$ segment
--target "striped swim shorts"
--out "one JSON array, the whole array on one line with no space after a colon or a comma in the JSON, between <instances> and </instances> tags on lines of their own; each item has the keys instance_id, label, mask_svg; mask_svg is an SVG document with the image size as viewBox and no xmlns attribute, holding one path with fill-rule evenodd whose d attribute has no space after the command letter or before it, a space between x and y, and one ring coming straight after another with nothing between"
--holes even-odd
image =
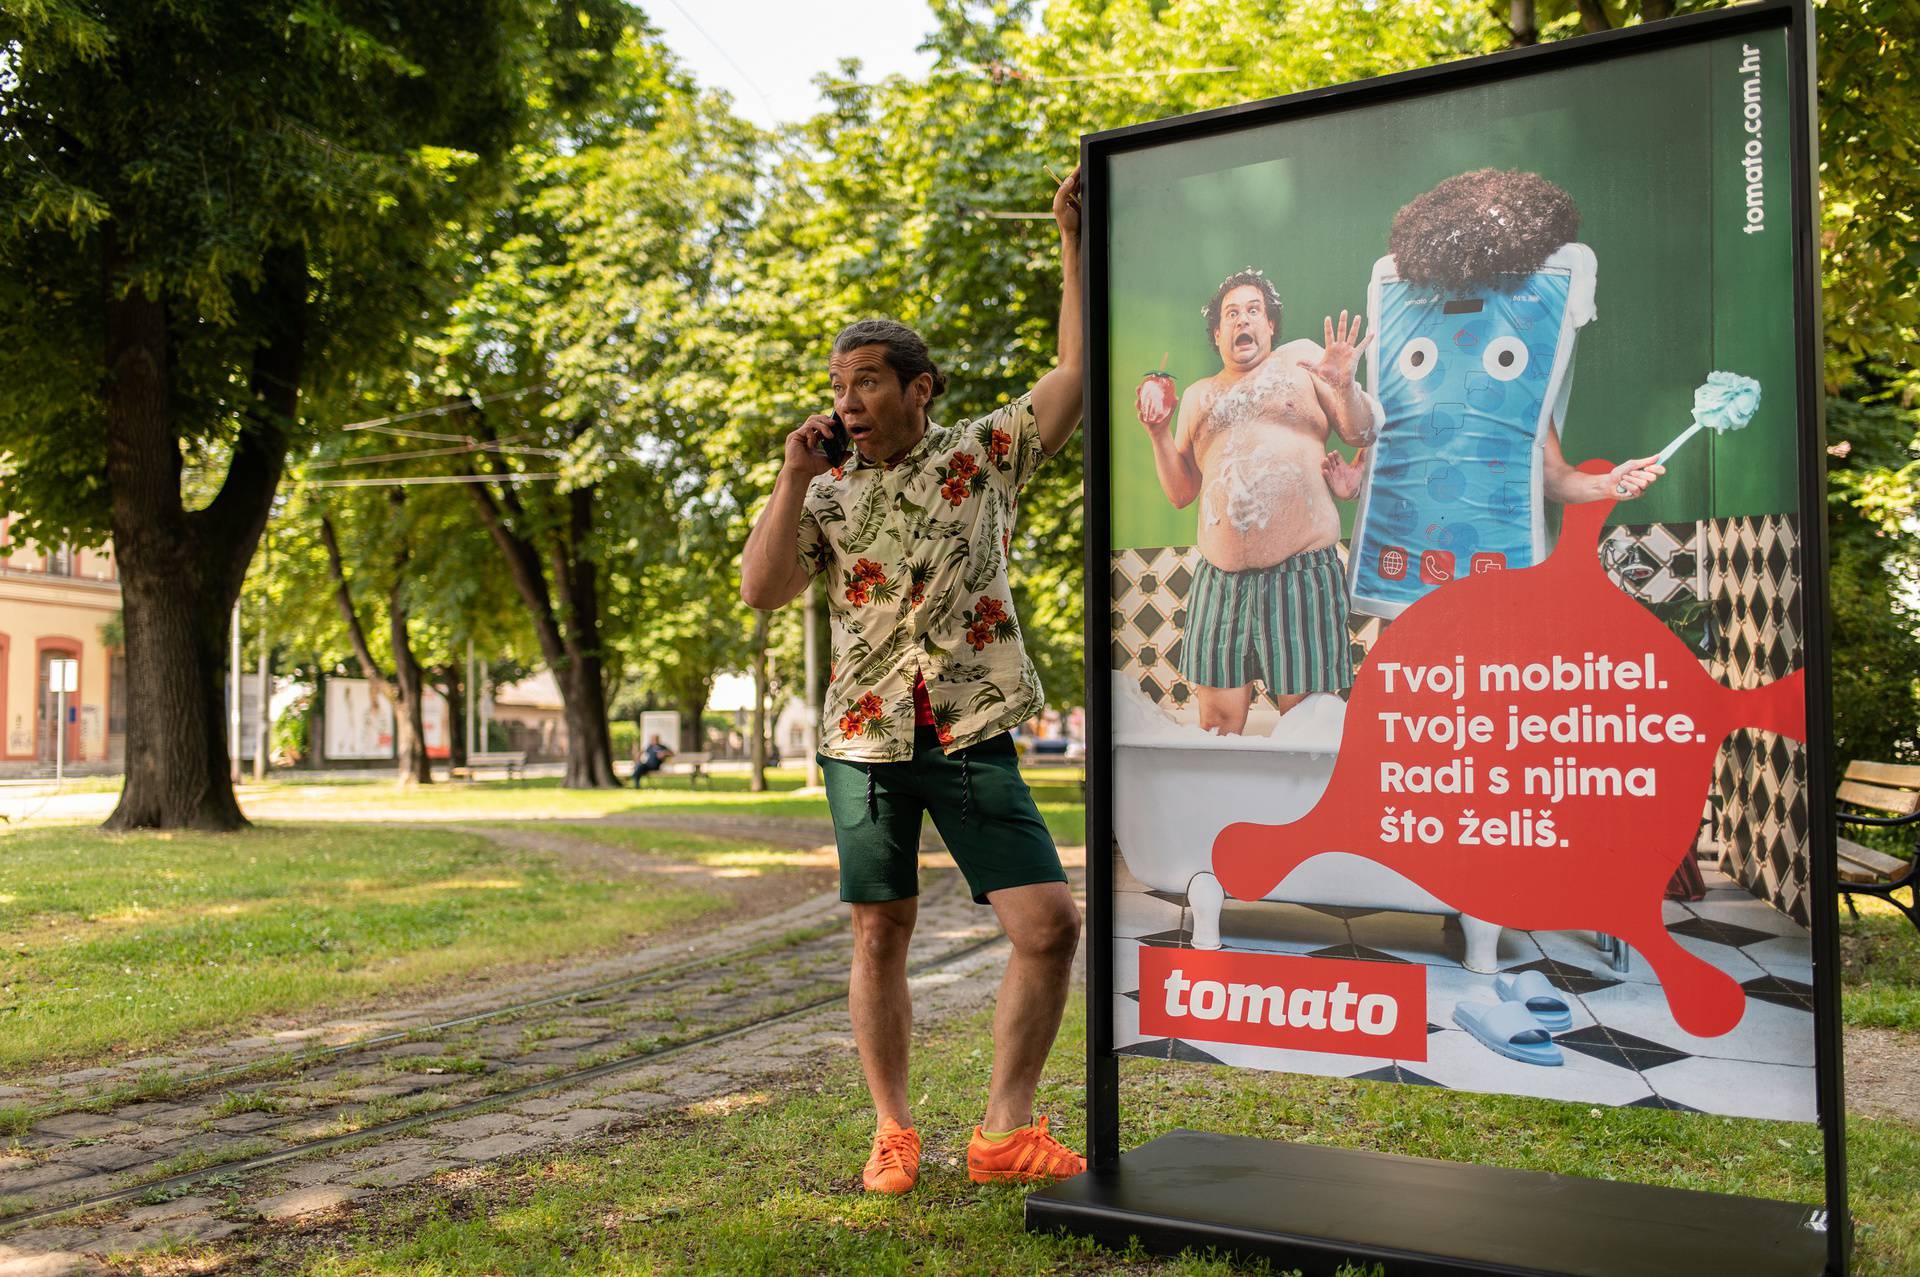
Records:
<instances>
[{"instance_id":1,"label":"striped swim shorts","mask_svg":"<svg viewBox=\"0 0 1920 1277\"><path fill-rule=\"evenodd\" d=\"M1236 572L1223 571L1202 558L1186 603L1186 626L1176 669L1192 684L1214 688L1239 688L1259 680L1275 695L1344 691L1353 684L1353 667L1346 622L1347 607L1344 569L1333 545L1299 553L1272 566Z\"/></svg>"}]
</instances>

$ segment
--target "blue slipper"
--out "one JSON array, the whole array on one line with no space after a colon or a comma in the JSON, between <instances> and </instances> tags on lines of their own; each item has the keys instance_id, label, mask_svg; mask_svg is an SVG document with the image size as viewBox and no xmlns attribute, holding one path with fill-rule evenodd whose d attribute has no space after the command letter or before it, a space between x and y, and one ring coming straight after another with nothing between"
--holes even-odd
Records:
<instances>
[{"instance_id":1,"label":"blue slipper","mask_svg":"<svg viewBox=\"0 0 1920 1277\"><path fill-rule=\"evenodd\" d=\"M1554 987L1539 970L1529 970L1495 978L1493 989L1502 1001L1523 1005L1549 1031L1565 1031L1572 1027L1571 1010L1566 995Z\"/></svg>"},{"instance_id":2,"label":"blue slipper","mask_svg":"<svg viewBox=\"0 0 1920 1277\"><path fill-rule=\"evenodd\" d=\"M1461 1003L1456 1006L1452 1017L1455 1023L1493 1051L1516 1061L1543 1066L1559 1066L1563 1064L1563 1055L1546 1030L1523 1003L1503 1002L1498 1004Z\"/></svg>"}]
</instances>

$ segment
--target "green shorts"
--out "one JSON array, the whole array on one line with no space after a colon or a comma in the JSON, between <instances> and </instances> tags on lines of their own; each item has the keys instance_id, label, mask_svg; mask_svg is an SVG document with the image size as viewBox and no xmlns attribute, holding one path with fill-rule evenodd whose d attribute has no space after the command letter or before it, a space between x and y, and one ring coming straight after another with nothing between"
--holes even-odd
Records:
<instances>
[{"instance_id":1,"label":"green shorts","mask_svg":"<svg viewBox=\"0 0 1920 1277\"><path fill-rule=\"evenodd\" d=\"M1348 633L1345 576L1334 546L1299 553L1271 566L1236 572L1223 571L1202 558L1186 601L1187 617L1176 668L1193 685L1215 688L1239 688L1260 680L1275 695L1344 691L1353 684L1353 667Z\"/></svg>"},{"instance_id":2,"label":"green shorts","mask_svg":"<svg viewBox=\"0 0 1920 1277\"><path fill-rule=\"evenodd\" d=\"M916 730L914 757L909 761L866 764L819 755L839 852L842 900L872 904L918 896L918 853L923 813L929 813L978 903L985 904L993 891L1039 883L1068 881L1055 846L1020 772L1012 736L1004 733L947 755L932 727Z\"/></svg>"}]
</instances>

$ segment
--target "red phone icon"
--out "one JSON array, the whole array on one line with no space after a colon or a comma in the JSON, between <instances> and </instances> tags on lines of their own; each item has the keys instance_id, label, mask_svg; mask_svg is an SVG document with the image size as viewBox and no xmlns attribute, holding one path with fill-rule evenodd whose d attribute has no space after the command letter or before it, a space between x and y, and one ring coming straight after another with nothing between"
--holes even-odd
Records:
<instances>
[{"instance_id":1,"label":"red phone icon","mask_svg":"<svg viewBox=\"0 0 1920 1277\"><path fill-rule=\"evenodd\" d=\"M1386 546L1381 549L1379 556L1379 572L1384 579L1397 580L1404 578L1408 564L1406 552L1401 546Z\"/></svg>"},{"instance_id":2,"label":"red phone icon","mask_svg":"<svg viewBox=\"0 0 1920 1277\"><path fill-rule=\"evenodd\" d=\"M1473 575L1505 570L1507 565L1504 554L1499 552L1474 553L1470 561L1470 570Z\"/></svg>"},{"instance_id":3,"label":"red phone icon","mask_svg":"<svg viewBox=\"0 0 1920 1277\"><path fill-rule=\"evenodd\" d=\"M1427 584L1439 584L1448 582L1454 579L1454 556L1450 550L1426 550L1421 553L1420 562L1420 581Z\"/></svg>"}]
</instances>

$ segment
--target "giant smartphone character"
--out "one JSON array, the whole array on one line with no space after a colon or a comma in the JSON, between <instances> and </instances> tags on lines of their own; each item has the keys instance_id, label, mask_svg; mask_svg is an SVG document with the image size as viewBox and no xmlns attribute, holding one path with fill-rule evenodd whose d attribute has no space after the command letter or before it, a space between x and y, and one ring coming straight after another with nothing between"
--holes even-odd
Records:
<instances>
[{"instance_id":1,"label":"giant smartphone character","mask_svg":"<svg viewBox=\"0 0 1920 1277\"><path fill-rule=\"evenodd\" d=\"M1629 461L1607 476L1582 475L1565 462L1559 443L1571 385L1577 331L1594 319L1597 263L1591 248L1574 241L1579 214L1564 191L1537 174L1482 170L1450 179L1399 210L1390 239L1391 253L1375 262L1369 288L1369 318L1377 339L1369 358L1369 386L1385 412L1380 438L1368 454L1349 556L1349 604L1354 612L1390 618L1437 586L1460 575L1530 567L1548 553L1545 502L1635 498L1663 471L1651 458Z\"/></svg>"}]
</instances>

